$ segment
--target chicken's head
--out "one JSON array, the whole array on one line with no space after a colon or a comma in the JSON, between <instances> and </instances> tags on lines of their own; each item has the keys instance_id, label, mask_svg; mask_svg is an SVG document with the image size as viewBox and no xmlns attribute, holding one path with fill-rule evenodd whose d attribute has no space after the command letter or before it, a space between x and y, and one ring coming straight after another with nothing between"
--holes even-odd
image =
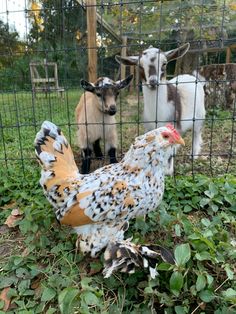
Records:
<instances>
[{"instance_id":1,"label":"chicken's head","mask_svg":"<svg viewBox=\"0 0 236 314\"><path fill-rule=\"evenodd\" d=\"M185 145L185 143L183 139L180 135L178 131L176 130L172 124L167 124L166 126L160 127L151 131L148 132L141 136L137 138L136 137L135 146L138 147L145 147L149 146L149 147L153 146L157 149L158 147L163 149L171 146L179 144L181 145Z\"/></svg>"},{"instance_id":2,"label":"chicken's head","mask_svg":"<svg viewBox=\"0 0 236 314\"><path fill-rule=\"evenodd\" d=\"M167 124L165 127L161 128L160 129L160 137L163 137L159 139L163 142L164 146L174 145L176 144L185 145L185 143L184 141L177 130L176 130L172 124ZM164 130L161 130L162 129Z\"/></svg>"}]
</instances>

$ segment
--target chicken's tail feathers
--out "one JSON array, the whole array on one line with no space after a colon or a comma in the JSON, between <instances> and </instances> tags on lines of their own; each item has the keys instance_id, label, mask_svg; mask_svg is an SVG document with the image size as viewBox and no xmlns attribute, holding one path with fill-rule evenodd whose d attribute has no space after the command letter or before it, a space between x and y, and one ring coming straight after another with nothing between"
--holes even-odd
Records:
<instances>
[{"instance_id":1,"label":"chicken's tail feathers","mask_svg":"<svg viewBox=\"0 0 236 314\"><path fill-rule=\"evenodd\" d=\"M78 175L78 169L75 163L74 157L70 146L68 142L59 128L53 123L48 121L44 121L41 127L41 129L37 134L34 142L36 155L42 168L42 174L40 183L46 188L51 187L64 181L68 178L73 179Z\"/></svg>"},{"instance_id":2,"label":"chicken's tail feathers","mask_svg":"<svg viewBox=\"0 0 236 314\"><path fill-rule=\"evenodd\" d=\"M104 277L106 278L110 277L113 273L117 271L129 273L134 273L137 268L148 268L151 278L155 278L158 274L156 268L157 263L160 259L170 264L175 264L175 260L172 252L166 248L159 245L136 245L128 240L109 244L104 254L104 262L105 266L103 272Z\"/></svg>"}]
</instances>

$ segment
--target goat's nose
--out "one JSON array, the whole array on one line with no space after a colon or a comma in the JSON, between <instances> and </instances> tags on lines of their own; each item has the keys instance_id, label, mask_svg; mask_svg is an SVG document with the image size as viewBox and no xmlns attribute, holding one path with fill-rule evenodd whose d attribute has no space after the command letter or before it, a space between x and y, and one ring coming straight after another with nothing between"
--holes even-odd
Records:
<instances>
[{"instance_id":1,"label":"goat's nose","mask_svg":"<svg viewBox=\"0 0 236 314\"><path fill-rule=\"evenodd\" d=\"M153 78L152 77L149 81L149 83L151 86L152 87L158 86L157 85L157 79Z\"/></svg>"},{"instance_id":2,"label":"goat's nose","mask_svg":"<svg viewBox=\"0 0 236 314\"><path fill-rule=\"evenodd\" d=\"M116 112L116 105L111 105L109 108L109 113L110 115L114 115Z\"/></svg>"}]
</instances>

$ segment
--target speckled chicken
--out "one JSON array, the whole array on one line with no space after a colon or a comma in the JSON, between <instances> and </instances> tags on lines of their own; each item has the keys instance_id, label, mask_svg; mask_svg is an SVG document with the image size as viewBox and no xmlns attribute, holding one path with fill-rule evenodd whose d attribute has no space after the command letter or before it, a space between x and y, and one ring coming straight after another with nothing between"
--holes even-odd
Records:
<instances>
[{"instance_id":1,"label":"speckled chicken","mask_svg":"<svg viewBox=\"0 0 236 314\"><path fill-rule=\"evenodd\" d=\"M54 208L56 216L60 223L73 227L78 235L80 243L80 249L84 254L89 253L94 258L102 249L107 248L104 255L105 261L104 276L109 277L113 271L133 272L137 266L148 267L153 273L153 256L159 255L165 260L170 262L174 260L165 249L158 245L154 251L154 246L137 246L128 240L124 240L124 232L129 228L129 220L137 216L142 216L157 208L161 202L164 190L164 175L167 162L171 154L171 146L178 144L184 144L183 140L171 124L151 131L136 138L134 143L119 163L107 165L87 175L80 174L76 165L70 145L58 127L51 122L45 121L36 136L35 143L36 155L42 167L40 183L47 198Z\"/></svg>"}]
</instances>

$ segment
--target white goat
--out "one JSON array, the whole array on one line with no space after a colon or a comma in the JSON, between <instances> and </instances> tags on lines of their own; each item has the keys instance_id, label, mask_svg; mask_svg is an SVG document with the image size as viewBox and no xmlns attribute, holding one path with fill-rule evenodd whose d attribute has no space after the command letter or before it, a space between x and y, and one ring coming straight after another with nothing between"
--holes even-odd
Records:
<instances>
[{"instance_id":1,"label":"white goat","mask_svg":"<svg viewBox=\"0 0 236 314\"><path fill-rule=\"evenodd\" d=\"M199 83L194 76L188 75L180 75L168 81L166 79L166 66L169 61L182 57L189 49L188 43L176 49L164 52L159 49L151 47L143 51L141 56L134 56L124 57L116 56L116 60L120 63L127 65L135 65L139 67L143 90L144 100L144 110L143 119L145 131L148 131L167 123L170 122L174 123L179 132L183 135L188 129L193 129L193 140L192 157L197 158L201 149L202 139L201 132L205 116L204 94L203 85ZM168 173L173 174L173 157L170 162Z\"/></svg>"},{"instance_id":2,"label":"white goat","mask_svg":"<svg viewBox=\"0 0 236 314\"><path fill-rule=\"evenodd\" d=\"M81 79L81 85L86 92L81 97L75 111L77 126L78 124L77 138L78 144L82 150L82 162L81 173L85 174L89 172L90 168L92 151L94 151L96 158L102 158L103 156L100 144L100 139L104 139L105 145L105 152L109 155L111 164L117 162L116 158L117 136L115 114L117 110L116 105L116 100L120 89L127 87L130 83L133 77L132 74L125 79L116 82L106 77L99 78L94 84Z\"/></svg>"}]
</instances>

